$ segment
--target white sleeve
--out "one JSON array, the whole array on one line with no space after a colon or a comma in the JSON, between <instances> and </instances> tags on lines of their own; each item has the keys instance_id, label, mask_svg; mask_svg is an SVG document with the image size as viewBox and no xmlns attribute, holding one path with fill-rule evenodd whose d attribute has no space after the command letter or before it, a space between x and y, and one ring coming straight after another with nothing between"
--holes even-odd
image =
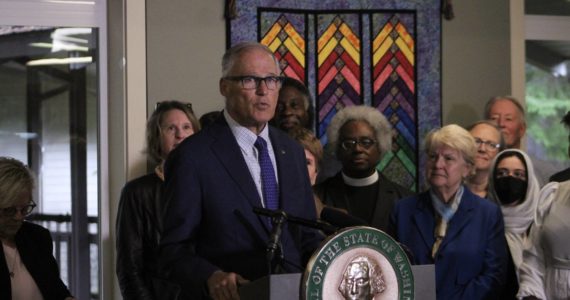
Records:
<instances>
[{"instance_id":1,"label":"white sleeve","mask_svg":"<svg viewBox=\"0 0 570 300\"><path fill-rule=\"evenodd\" d=\"M558 183L552 183L546 184L539 194L539 200L537 210L535 217L535 223L532 225L530 233L524 245L523 254L523 262L519 269L519 290L517 294L517 298L529 296L534 296L540 299L546 299L544 279L545 273L544 254L540 239L542 234L543 220L547 217L555 197L558 187Z\"/></svg>"}]
</instances>

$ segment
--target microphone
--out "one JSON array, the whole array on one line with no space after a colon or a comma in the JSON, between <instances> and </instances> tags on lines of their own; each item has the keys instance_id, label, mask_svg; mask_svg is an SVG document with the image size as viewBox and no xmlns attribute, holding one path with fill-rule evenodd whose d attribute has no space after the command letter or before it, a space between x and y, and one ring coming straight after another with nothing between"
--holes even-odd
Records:
<instances>
[{"instance_id":1,"label":"microphone","mask_svg":"<svg viewBox=\"0 0 570 300\"><path fill-rule=\"evenodd\" d=\"M280 210L272 216L272 228L267 247L267 261L271 264L279 247L280 243L280 239L282 231L282 226L285 221L287 217L286 213Z\"/></svg>"},{"instance_id":2,"label":"microphone","mask_svg":"<svg viewBox=\"0 0 570 300\"><path fill-rule=\"evenodd\" d=\"M256 231L253 225L245 216L239 209L234 209L234 214L238 220L245 228L250 234L254 238L254 242L257 248L265 248L267 252L268 245L267 241ZM271 240L274 240L271 242L274 253L276 253L276 249L278 248L282 250L278 242L280 237L280 233L278 234L272 235ZM284 258L283 254L281 251L280 263L289 265L299 270L303 270L304 268ZM278 212L270 210L265 210L273 216L277 216ZM271 265L271 261L269 261L269 274L272 274L273 269ZM267 214L264 215L268 216Z\"/></svg>"},{"instance_id":3,"label":"microphone","mask_svg":"<svg viewBox=\"0 0 570 300\"><path fill-rule=\"evenodd\" d=\"M319 220L312 220L294 216L286 213L281 210L272 210L259 207L254 207L253 209L254 213L274 218L282 213L285 215L285 218L288 222L323 231L328 234L336 232L339 228L330 224L327 222Z\"/></svg>"}]
</instances>

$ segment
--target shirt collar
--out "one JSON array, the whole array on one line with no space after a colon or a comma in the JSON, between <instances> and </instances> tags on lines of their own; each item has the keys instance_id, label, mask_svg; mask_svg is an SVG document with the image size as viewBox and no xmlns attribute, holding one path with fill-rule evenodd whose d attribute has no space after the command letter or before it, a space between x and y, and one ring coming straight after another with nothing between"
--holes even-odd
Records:
<instances>
[{"instance_id":1,"label":"shirt collar","mask_svg":"<svg viewBox=\"0 0 570 300\"><path fill-rule=\"evenodd\" d=\"M353 178L348 176L343 172L341 172L343 179L344 183L350 186L357 187L369 186L375 183L379 180L379 175L376 169L375 172L371 175L367 177L363 178Z\"/></svg>"},{"instance_id":2,"label":"shirt collar","mask_svg":"<svg viewBox=\"0 0 570 300\"><path fill-rule=\"evenodd\" d=\"M238 143L242 151L249 153L253 153L254 144L257 139L258 135L254 134L252 131L241 125L230 116L226 109L224 110L223 115ZM263 137L267 143L270 143L269 136L269 126L265 125L259 136Z\"/></svg>"}]
</instances>

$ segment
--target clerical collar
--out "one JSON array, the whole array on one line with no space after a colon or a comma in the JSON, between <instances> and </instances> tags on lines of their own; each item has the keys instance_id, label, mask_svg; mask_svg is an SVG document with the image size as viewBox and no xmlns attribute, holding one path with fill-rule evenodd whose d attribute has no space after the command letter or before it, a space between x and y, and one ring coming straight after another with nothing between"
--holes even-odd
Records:
<instances>
[{"instance_id":1,"label":"clerical collar","mask_svg":"<svg viewBox=\"0 0 570 300\"><path fill-rule=\"evenodd\" d=\"M367 186L371 185L375 183L379 180L379 175L377 171L376 170L373 174L367 177L363 178L353 178L348 176L343 172L341 172L343 179L344 183L350 186L359 187Z\"/></svg>"}]
</instances>

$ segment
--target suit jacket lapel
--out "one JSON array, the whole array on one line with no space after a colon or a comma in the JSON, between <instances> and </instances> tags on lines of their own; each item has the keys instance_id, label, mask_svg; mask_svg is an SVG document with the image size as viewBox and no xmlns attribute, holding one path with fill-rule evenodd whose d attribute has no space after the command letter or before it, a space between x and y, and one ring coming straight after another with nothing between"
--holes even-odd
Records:
<instances>
[{"instance_id":1,"label":"suit jacket lapel","mask_svg":"<svg viewBox=\"0 0 570 300\"><path fill-rule=\"evenodd\" d=\"M441 244L439 249L444 249L446 245L456 237L470 221L472 217L473 207L474 204L472 195L470 191L465 187L461 202L457 211L451 219L447 230L446 235Z\"/></svg>"},{"instance_id":2,"label":"suit jacket lapel","mask_svg":"<svg viewBox=\"0 0 570 300\"><path fill-rule=\"evenodd\" d=\"M434 214L433 208L431 206L430 197L428 192L425 192L419 195L419 200L416 207L416 210L413 216L413 219L417 228L421 235L426 247L430 249L433 245L435 241L434 234L435 227Z\"/></svg>"},{"instance_id":3,"label":"suit jacket lapel","mask_svg":"<svg viewBox=\"0 0 570 300\"><path fill-rule=\"evenodd\" d=\"M236 140L224 118L219 118L212 126L211 134L214 139L211 146L212 151L230 175L252 206L259 207L261 206L261 199L251 176L245 176L245 174L249 174L249 170L241 152L239 145Z\"/></svg>"}]
</instances>

